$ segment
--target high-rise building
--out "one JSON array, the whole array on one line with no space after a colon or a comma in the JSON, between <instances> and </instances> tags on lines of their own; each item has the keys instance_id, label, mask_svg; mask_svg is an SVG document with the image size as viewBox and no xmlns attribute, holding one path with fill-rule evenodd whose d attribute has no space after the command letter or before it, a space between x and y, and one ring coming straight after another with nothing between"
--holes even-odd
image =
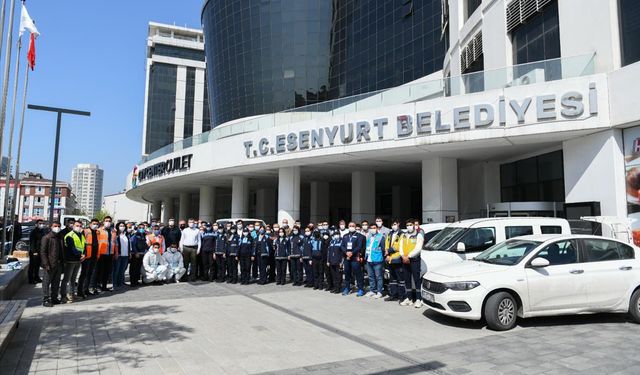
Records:
<instances>
[{"instance_id":1,"label":"high-rise building","mask_svg":"<svg viewBox=\"0 0 640 375\"><path fill-rule=\"evenodd\" d=\"M155 23L149 23L147 46L146 85L142 153L146 155L167 145L211 129L207 91L203 34L201 30Z\"/></svg>"},{"instance_id":2,"label":"high-rise building","mask_svg":"<svg viewBox=\"0 0 640 375\"><path fill-rule=\"evenodd\" d=\"M442 0L412 0L394 1L364 0L207 0L202 12L211 98L212 123L216 126L229 121L250 116L271 113L340 98L391 88L423 77L441 69L446 50L442 27Z\"/></svg>"},{"instance_id":3,"label":"high-rise building","mask_svg":"<svg viewBox=\"0 0 640 375\"><path fill-rule=\"evenodd\" d=\"M91 217L100 210L102 202L103 186L103 179L104 171L95 164L79 164L72 170L71 187L76 196L78 208Z\"/></svg>"}]
</instances>

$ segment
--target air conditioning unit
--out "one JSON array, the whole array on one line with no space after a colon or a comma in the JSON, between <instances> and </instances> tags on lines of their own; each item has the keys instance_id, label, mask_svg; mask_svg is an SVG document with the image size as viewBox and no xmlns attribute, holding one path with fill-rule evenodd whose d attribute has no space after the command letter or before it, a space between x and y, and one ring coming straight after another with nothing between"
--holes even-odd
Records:
<instances>
[{"instance_id":1,"label":"air conditioning unit","mask_svg":"<svg viewBox=\"0 0 640 375\"><path fill-rule=\"evenodd\" d=\"M537 68L539 69L534 69L519 77L514 79L507 84L506 87L510 87L517 86L527 85L535 83L545 82L545 76L544 69Z\"/></svg>"}]
</instances>

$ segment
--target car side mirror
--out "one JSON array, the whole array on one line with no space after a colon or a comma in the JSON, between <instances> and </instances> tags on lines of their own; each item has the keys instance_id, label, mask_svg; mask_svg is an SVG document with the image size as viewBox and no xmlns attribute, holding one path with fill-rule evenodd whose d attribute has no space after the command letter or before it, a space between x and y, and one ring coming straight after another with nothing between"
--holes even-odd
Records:
<instances>
[{"instance_id":1,"label":"car side mirror","mask_svg":"<svg viewBox=\"0 0 640 375\"><path fill-rule=\"evenodd\" d=\"M458 242L456 248L456 252L461 252L461 253L465 252L466 248L465 244L462 242Z\"/></svg>"},{"instance_id":2,"label":"car side mirror","mask_svg":"<svg viewBox=\"0 0 640 375\"><path fill-rule=\"evenodd\" d=\"M540 257L538 257L534 259L530 262L532 268L542 268L546 267L550 265L550 263L547 259Z\"/></svg>"}]
</instances>

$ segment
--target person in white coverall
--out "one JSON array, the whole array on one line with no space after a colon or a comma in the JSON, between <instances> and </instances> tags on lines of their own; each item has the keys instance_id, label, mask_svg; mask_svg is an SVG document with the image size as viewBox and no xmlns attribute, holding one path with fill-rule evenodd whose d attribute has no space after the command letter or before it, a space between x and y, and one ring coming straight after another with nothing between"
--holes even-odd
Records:
<instances>
[{"instance_id":1,"label":"person in white coverall","mask_svg":"<svg viewBox=\"0 0 640 375\"><path fill-rule=\"evenodd\" d=\"M186 272L184 265L183 258L182 254L178 251L177 244L172 244L167 251L164 252L163 257L167 264L168 269L167 280L171 280L175 275L175 282L179 283L181 279Z\"/></svg>"},{"instance_id":2,"label":"person in white coverall","mask_svg":"<svg viewBox=\"0 0 640 375\"><path fill-rule=\"evenodd\" d=\"M167 280L169 271L167 263L160 253L160 243L155 242L144 255L142 265L145 272L143 274L143 283L148 284L154 282L162 282Z\"/></svg>"}]
</instances>

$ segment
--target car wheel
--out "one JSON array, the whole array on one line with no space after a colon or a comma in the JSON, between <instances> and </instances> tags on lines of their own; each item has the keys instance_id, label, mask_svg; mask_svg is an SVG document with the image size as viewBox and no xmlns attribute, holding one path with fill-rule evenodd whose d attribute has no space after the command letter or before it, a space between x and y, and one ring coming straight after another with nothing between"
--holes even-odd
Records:
<instances>
[{"instance_id":1,"label":"car wheel","mask_svg":"<svg viewBox=\"0 0 640 375\"><path fill-rule=\"evenodd\" d=\"M629 309L629 313L632 317L633 319L636 323L640 323L640 289L637 289L632 295L630 299Z\"/></svg>"},{"instance_id":2,"label":"car wheel","mask_svg":"<svg viewBox=\"0 0 640 375\"><path fill-rule=\"evenodd\" d=\"M516 325L518 305L515 299L509 292L499 292L490 296L487 300L484 309L484 313L488 328L497 331L503 331L512 329Z\"/></svg>"}]
</instances>

